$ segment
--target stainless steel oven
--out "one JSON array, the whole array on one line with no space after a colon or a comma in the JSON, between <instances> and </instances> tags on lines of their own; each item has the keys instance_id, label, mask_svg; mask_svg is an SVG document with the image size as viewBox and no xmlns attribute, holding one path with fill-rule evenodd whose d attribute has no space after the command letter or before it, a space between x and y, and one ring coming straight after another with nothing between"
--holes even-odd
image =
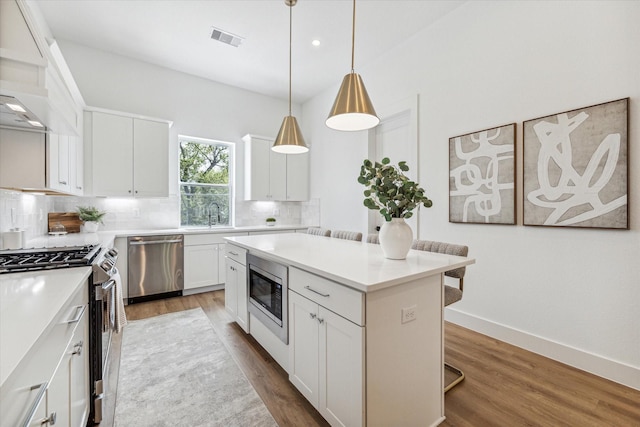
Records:
<instances>
[{"instance_id":1,"label":"stainless steel oven","mask_svg":"<svg viewBox=\"0 0 640 427\"><path fill-rule=\"evenodd\" d=\"M248 308L249 312L275 334L279 339L288 345L288 315L287 310L288 300L287 296L288 288L288 267L263 258L258 257L252 254L247 255L249 283L249 301Z\"/></svg>"}]
</instances>

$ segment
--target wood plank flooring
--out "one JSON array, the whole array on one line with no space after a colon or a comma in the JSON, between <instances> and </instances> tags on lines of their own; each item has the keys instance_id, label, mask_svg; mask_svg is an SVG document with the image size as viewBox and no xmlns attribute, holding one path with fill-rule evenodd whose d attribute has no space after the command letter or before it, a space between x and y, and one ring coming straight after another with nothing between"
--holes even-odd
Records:
<instances>
[{"instance_id":1,"label":"wood plank flooring","mask_svg":"<svg viewBox=\"0 0 640 427\"><path fill-rule=\"evenodd\" d=\"M628 388L447 322L445 326L445 359L465 372L466 379L445 395L445 421L441 426L620 426L640 426L640 391ZM286 372L272 359L252 337L245 334L228 316L224 307L224 290L188 296L155 301L127 306L126 311L130 321L166 313L202 307L229 352L241 368L281 427L298 426L312 427L328 425L319 414L289 382ZM109 370L105 416L101 426L112 426L115 403L117 370L119 365L120 336L115 335Z\"/></svg>"}]
</instances>

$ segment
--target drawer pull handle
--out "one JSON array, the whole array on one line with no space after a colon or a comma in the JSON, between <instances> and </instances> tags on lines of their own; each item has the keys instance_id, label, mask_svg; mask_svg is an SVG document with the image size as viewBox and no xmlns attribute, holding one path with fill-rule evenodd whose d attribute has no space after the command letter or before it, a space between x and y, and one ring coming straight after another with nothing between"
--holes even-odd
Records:
<instances>
[{"instance_id":1,"label":"drawer pull handle","mask_svg":"<svg viewBox=\"0 0 640 427\"><path fill-rule=\"evenodd\" d=\"M229 251L230 254L234 256L238 256L239 254L233 251Z\"/></svg>"},{"instance_id":2,"label":"drawer pull handle","mask_svg":"<svg viewBox=\"0 0 640 427\"><path fill-rule=\"evenodd\" d=\"M329 294L325 294L320 292L316 290L315 290L309 286L305 286L304 288L323 297L328 297L331 295Z\"/></svg>"},{"instance_id":3,"label":"drawer pull handle","mask_svg":"<svg viewBox=\"0 0 640 427\"><path fill-rule=\"evenodd\" d=\"M32 386L30 390L38 389L37 393L22 422L21 427L28 427L31 423L36 411L44 396L49 382L44 382L37 385Z\"/></svg>"},{"instance_id":4,"label":"drawer pull handle","mask_svg":"<svg viewBox=\"0 0 640 427\"><path fill-rule=\"evenodd\" d=\"M57 414L56 412L52 412L49 417L39 420L39 423L42 425L47 424L51 425L55 425L56 424Z\"/></svg>"},{"instance_id":5,"label":"drawer pull handle","mask_svg":"<svg viewBox=\"0 0 640 427\"><path fill-rule=\"evenodd\" d=\"M71 319L70 319L63 323L69 323L67 324L75 323L79 322L83 316L86 308L86 305L80 305L75 307L76 308L76 312L75 316Z\"/></svg>"},{"instance_id":6,"label":"drawer pull handle","mask_svg":"<svg viewBox=\"0 0 640 427\"><path fill-rule=\"evenodd\" d=\"M309 313L311 319L316 319L316 317L317 317L315 313Z\"/></svg>"},{"instance_id":7,"label":"drawer pull handle","mask_svg":"<svg viewBox=\"0 0 640 427\"><path fill-rule=\"evenodd\" d=\"M82 354L83 344L84 344L83 341L80 341L74 345L74 350L72 353L72 355L76 355L80 356Z\"/></svg>"},{"instance_id":8,"label":"drawer pull handle","mask_svg":"<svg viewBox=\"0 0 640 427\"><path fill-rule=\"evenodd\" d=\"M324 319L321 318L317 318L317 319L319 323L320 324L324 323Z\"/></svg>"}]
</instances>

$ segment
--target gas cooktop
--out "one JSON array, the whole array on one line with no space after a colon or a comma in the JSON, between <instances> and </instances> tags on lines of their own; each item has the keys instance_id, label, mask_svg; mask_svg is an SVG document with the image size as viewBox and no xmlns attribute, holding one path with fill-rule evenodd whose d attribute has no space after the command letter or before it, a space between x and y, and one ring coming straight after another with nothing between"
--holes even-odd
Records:
<instances>
[{"instance_id":1,"label":"gas cooktop","mask_svg":"<svg viewBox=\"0 0 640 427\"><path fill-rule=\"evenodd\" d=\"M4 250L0 251L0 274L5 273L10 273L54 269L84 266L90 266L100 251L100 245L88 245L82 246L11 250Z\"/></svg>"}]
</instances>

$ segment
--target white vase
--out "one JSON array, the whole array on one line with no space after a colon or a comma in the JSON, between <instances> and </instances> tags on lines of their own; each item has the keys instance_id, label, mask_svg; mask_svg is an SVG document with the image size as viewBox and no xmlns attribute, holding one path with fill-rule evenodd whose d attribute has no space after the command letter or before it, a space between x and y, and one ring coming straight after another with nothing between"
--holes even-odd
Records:
<instances>
[{"instance_id":1,"label":"white vase","mask_svg":"<svg viewBox=\"0 0 640 427\"><path fill-rule=\"evenodd\" d=\"M97 232L99 224L98 222L92 221L85 221L84 224L84 231L88 233L93 233Z\"/></svg>"},{"instance_id":2,"label":"white vase","mask_svg":"<svg viewBox=\"0 0 640 427\"><path fill-rule=\"evenodd\" d=\"M393 259L405 259L413 241L413 234L409 225L405 222L404 218L392 218L392 221L385 221L381 227L379 234L379 241L383 252L386 258Z\"/></svg>"}]
</instances>

